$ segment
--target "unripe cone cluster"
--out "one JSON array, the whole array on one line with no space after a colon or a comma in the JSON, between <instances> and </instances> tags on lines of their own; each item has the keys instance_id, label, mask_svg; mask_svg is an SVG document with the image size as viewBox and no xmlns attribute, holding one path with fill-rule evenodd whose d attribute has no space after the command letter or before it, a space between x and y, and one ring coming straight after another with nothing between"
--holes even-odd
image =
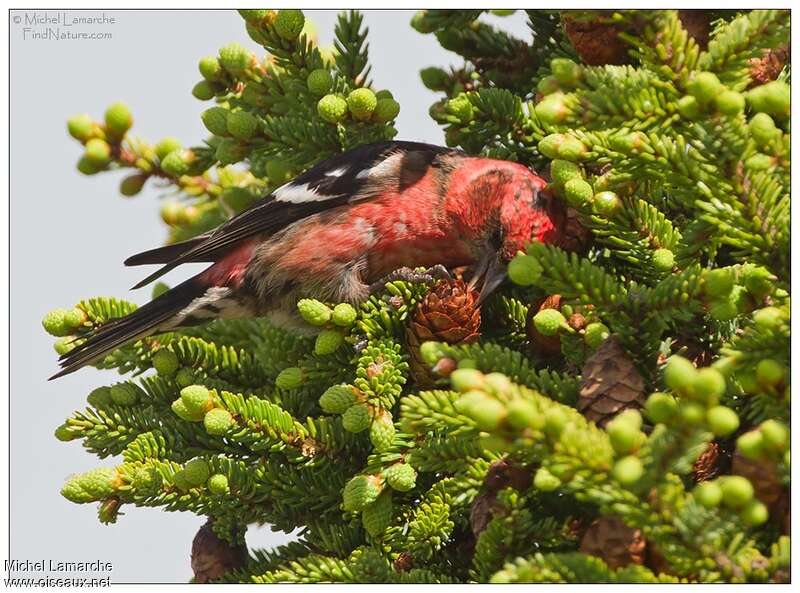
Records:
<instances>
[{"instance_id":1,"label":"unripe cone cluster","mask_svg":"<svg viewBox=\"0 0 800 593\"><path fill-rule=\"evenodd\" d=\"M337 94L327 94L320 99L317 104L317 112L322 119L331 123L342 123L349 113L356 121L374 121L378 123L385 123L397 118L400 108L399 104L392 98L390 93L382 91L377 94L368 88L356 88L345 97ZM322 75L318 75L314 81L309 77L309 89L315 92L311 86L313 82L314 89L321 90L324 85Z\"/></svg>"}]
</instances>

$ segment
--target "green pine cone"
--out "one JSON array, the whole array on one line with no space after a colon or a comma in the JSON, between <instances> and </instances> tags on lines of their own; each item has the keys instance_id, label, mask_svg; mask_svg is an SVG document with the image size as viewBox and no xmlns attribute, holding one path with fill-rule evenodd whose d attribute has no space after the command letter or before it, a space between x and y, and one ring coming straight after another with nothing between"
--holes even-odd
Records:
<instances>
[{"instance_id":1,"label":"green pine cone","mask_svg":"<svg viewBox=\"0 0 800 593\"><path fill-rule=\"evenodd\" d=\"M215 408L208 411L203 418L204 426L207 433L214 436L222 436L231 428L237 424L232 415L227 410L220 408Z\"/></svg>"},{"instance_id":2,"label":"green pine cone","mask_svg":"<svg viewBox=\"0 0 800 593\"><path fill-rule=\"evenodd\" d=\"M731 434L738 429L740 422L739 418L735 411L725 406L716 406L709 409L707 413L707 421L710 429L715 436L723 437Z\"/></svg>"},{"instance_id":3,"label":"green pine cone","mask_svg":"<svg viewBox=\"0 0 800 593\"><path fill-rule=\"evenodd\" d=\"M172 402L171 407L172 411L180 418L189 422L199 422L204 420L205 413L193 412L189 410L182 399L177 399Z\"/></svg>"},{"instance_id":4,"label":"green pine cone","mask_svg":"<svg viewBox=\"0 0 800 593\"><path fill-rule=\"evenodd\" d=\"M107 109L104 117L107 130L112 137L117 138L122 138L125 134L133 125L133 120L131 112L127 105L121 102L116 102Z\"/></svg>"},{"instance_id":5,"label":"green pine cone","mask_svg":"<svg viewBox=\"0 0 800 593\"><path fill-rule=\"evenodd\" d=\"M99 138L92 138L86 142L84 156L93 164L99 167L104 166L110 162L111 158L111 149L109 145L106 141Z\"/></svg>"},{"instance_id":6,"label":"green pine cone","mask_svg":"<svg viewBox=\"0 0 800 593\"><path fill-rule=\"evenodd\" d=\"M754 489L752 484L747 478L736 475L727 475L718 479L722 493L722 501L726 506L736 509L743 507L753 499L754 493Z\"/></svg>"},{"instance_id":7,"label":"green pine cone","mask_svg":"<svg viewBox=\"0 0 800 593\"><path fill-rule=\"evenodd\" d=\"M581 178L576 177L568 180L564 185L564 195L567 203L574 208L579 208L584 206L592 200L594 193L592 187L588 182Z\"/></svg>"},{"instance_id":8,"label":"green pine cone","mask_svg":"<svg viewBox=\"0 0 800 593\"><path fill-rule=\"evenodd\" d=\"M208 480L206 486L212 494L221 495L227 494L229 491L229 485L228 478L222 474L213 474Z\"/></svg>"},{"instance_id":9,"label":"green pine cone","mask_svg":"<svg viewBox=\"0 0 800 593\"><path fill-rule=\"evenodd\" d=\"M743 112L745 105L745 97L741 93L730 90L726 90L715 97L714 101L717 109L721 113L731 117Z\"/></svg>"},{"instance_id":10,"label":"green pine cone","mask_svg":"<svg viewBox=\"0 0 800 593\"><path fill-rule=\"evenodd\" d=\"M96 408L102 408L113 404L111 397L111 388L106 386L102 386L94 389L87 397L87 403Z\"/></svg>"},{"instance_id":11,"label":"green pine cone","mask_svg":"<svg viewBox=\"0 0 800 593\"><path fill-rule=\"evenodd\" d=\"M180 367L180 363L176 354L167 348L160 348L153 356L152 360L153 366L158 374L164 376L171 376L175 374Z\"/></svg>"},{"instance_id":12,"label":"green pine cone","mask_svg":"<svg viewBox=\"0 0 800 593\"><path fill-rule=\"evenodd\" d=\"M342 417L342 424L344 428L350 432L356 433L364 431L370 426L371 418L369 408L366 404L358 403L349 407L344 413Z\"/></svg>"},{"instance_id":13,"label":"green pine cone","mask_svg":"<svg viewBox=\"0 0 800 593\"><path fill-rule=\"evenodd\" d=\"M697 378L697 370L690 361L677 355L673 355L667 361L664 371L664 381L667 386L674 391L681 393L689 391L692 387Z\"/></svg>"},{"instance_id":14,"label":"green pine cone","mask_svg":"<svg viewBox=\"0 0 800 593\"><path fill-rule=\"evenodd\" d=\"M717 96L723 92L724 87L715 74L711 72L698 72L688 84L687 89L692 96L694 96L701 105L705 105L713 101Z\"/></svg>"},{"instance_id":15,"label":"green pine cone","mask_svg":"<svg viewBox=\"0 0 800 593\"><path fill-rule=\"evenodd\" d=\"M372 115L377 105L377 99L374 92L370 89L366 88L359 88L350 92L347 97L347 106L349 111L356 120L368 120Z\"/></svg>"},{"instance_id":16,"label":"green pine cone","mask_svg":"<svg viewBox=\"0 0 800 593\"><path fill-rule=\"evenodd\" d=\"M276 378L275 384L279 389L286 390L296 389L302 385L304 381L303 371L298 367L290 367L282 370Z\"/></svg>"},{"instance_id":17,"label":"green pine cone","mask_svg":"<svg viewBox=\"0 0 800 593\"><path fill-rule=\"evenodd\" d=\"M565 102L565 95L561 92L556 92L547 95L536 105L534 110L536 115L544 124L557 125L561 123L566 119L570 112Z\"/></svg>"},{"instance_id":18,"label":"green pine cone","mask_svg":"<svg viewBox=\"0 0 800 593\"><path fill-rule=\"evenodd\" d=\"M512 282L521 286L529 286L535 284L542 274L543 268L537 259L532 256L519 253L508 263L507 273Z\"/></svg>"},{"instance_id":19,"label":"green pine cone","mask_svg":"<svg viewBox=\"0 0 800 593\"><path fill-rule=\"evenodd\" d=\"M283 9L278 11L274 24L276 32L283 38L291 41L297 39L301 33L305 24L305 17L302 10L294 9Z\"/></svg>"},{"instance_id":20,"label":"green pine cone","mask_svg":"<svg viewBox=\"0 0 800 593\"><path fill-rule=\"evenodd\" d=\"M161 169L169 175L177 178L186 174L189 169L189 165L186 153L189 151L179 150L175 150L167 155L161 162Z\"/></svg>"},{"instance_id":21,"label":"green pine cone","mask_svg":"<svg viewBox=\"0 0 800 593\"><path fill-rule=\"evenodd\" d=\"M180 141L177 138L171 137L164 138L155 145L154 150L156 155L159 160L163 160L168 154L174 151L179 150L182 148Z\"/></svg>"},{"instance_id":22,"label":"green pine cone","mask_svg":"<svg viewBox=\"0 0 800 593\"><path fill-rule=\"evenodd\" d=\"M706 508L715 508L722 502L722 491L719 485L716 481L704 481L697 485L693 491L692 494L696 501Z\"/></svg>"},{"instance_id":23,"label":"green pine cone","mask_svg":"<svg viewBox=\"0 0 800 593\"><path fill-rule=\"evenodd\" d=\"M331 123L338 123L344 120L346 116L348 107L347 101L339 95L329 94L321 98L317 104L317 109L318 113L322 119Z\"/></svg>"},{"instance_id":24,"label":"green pine cone","mask_svg":"<svg viewBox=\"0 0 800 593\"><path fill-rule=\"evenodd\" d=\"M596 212L608 220L612 218L622 209L622 202L614 191L602 191L595 194L593 198L593 206Z\"/></svg>"},{"instance_id":25,"label":"green pine cone","mask_svg":"<svg viewBox=\"0 0 800 593\"><path fill-rule=\"evenodd\" d=\"M345 511L361 511L368 505L372 504L378 497L383 489L381 481L377 476L367 475L358 475L351 479L345 486L342 493L343 499L343 507Z\"/></svg>"},{"instance_id":26,"label":"green pine cone","mask_svg":"<svg viewBox=\"0 0 800 593\"><path fill-rule=\"evenodd\" d=\"M325 413L332 414L342 414L356 402L356 395L352 386L345 384L330 386L321 396L319 402L322 409Z\"/></svg>"},{"instance_id":27,"label":"green pine cone","mask_svg":"<svg viewBox=\"0 0 800 593\"><path fill-rule=\"evenodd\" d=\"M329 355L337 351L344 343L344 335L340 330L332 329L323 329L317 336L314 349L315 353L320 356Z\"/></svg>"},{"instance_id":28,"label":"green pine cone","mask_svg":"<svg viewBox=\"0 0 800 593\"><path fill-rule=\"evenodd\" d=\"M773 116L781 118L787 118L790 113L791 92L790 87L785 81L776 80L756 87L747 92L746 99L753 111L766 113Z\"/></svg>"},{"instance_id":29,"label":"green pine cone","mask_svg":"<svg viewBox=\"0 0 800 593\"><path fill-rule=\"evenodd\" d=\"M395 429L391 414L384 410L381 414L376 417L370 426L369 437L375 451L380 453L387 450L393 445L395 434Z\"/></svg>"},{"instance_id":30,"label":"green pine cone","mask_svg":"<svg viewBox=\"0 0 800 593\"><path fill-rule=\"evenodd\" d=\"M85 143L88 140L93 137L95 130L95 124L91 117L87 114L81 114L68 118L67 125L68 133L75 139Z\"/></svg>"},{"instance_id":31,"label":"green pine cone","mask_svg":"<svg viewBox=\"0 0 800 593\"><path fill-rule=\"evenodd\" d=\"M247 139L253 136L258 127L258 119L247 111L236 111L228 113L227 122L227 131L234 137L240 139Z\"/></svg>"},{"instance_id":32,"label":"green pine cone","mask_svg":"<svg viewBox=\"0 0 800 593\"><path fill-rule=\"evenodd\" d=\"M330 321L332 313L331 309L322 302L315 299L301 299L297 304L298 311L303 319L308 323L315 326L322 326Z\"/></svg>"},{"instance_id":33,"label":"green pine cone","mask_svg":"<svg viewBox=\"0 0 800 593\"><path fill-rule=\"evenodd\" d=\"M392 497L391 490L384 490L373 503L367 506L362 512L362 523L367 532L372 536L376 537L385 531L391 522L393 510Z\"/></svg>"},{"instance_id":34,"label":"green pine cone","mask_svg":"<svg viewBox=\"0 0 800 593\"><path fill-rule=\"evenodd\" d=\"M66 317L68 310L61 308L49 311L42 320L42 324L46 332L51 335L57 337L62 337L70 334L72 328L66 323Z\"/></svg>"},{"instance_id":35,"label":"green pine cone","mask_svg":"<svg viewBox=\"0 0 800 593\"><path fill-rule=\"evenodd\" d=\"M471 102L465 94L461 94L446 102L445 106L448 112L457 118L460 124L467 124L474 118L474 110Z\"/></svg>"},{"instance_id":36,"label":"green pine cone","mask_svg":"<svg viewBox=\"0 0 800 593\"><path fill-rule=\"evenodd\" d=\"M208 464L203 458L195 458L186 463L183 470L186 481L193 486L203 486L210 477L210 469Z\"/></svg>"},{"instance_id":37,"label":"green pine cone","mask_svg":"<svg viewBox=\"0 0 800 593\"><path fill-rule=\"evenodd\" d=\"M553 182L562 186L572 179L581 179L583 176L582 168L577 164L571 161L557 159L552 161L550 166L551 170L551 177Z\"/></svg>"},{"instance_id":38,"label":"green pine cone","mask_svg":"<svg viewBox=\"0 0 800 593\"><path fill-rule=\"evenodd\" d=\"M400 111L400 106L398 102L391 98L380 98L377 102L373 115L373 120L380 123L386 123L394 120L398 115Z\"/></svg>"},{"instance_id":39,"label":"green pine cone","mask_svg":"<svg viewBox=\"0 0 800 593\"><path fill-rule=\"evenodd\" d=\"M535 327L538 332L545 336L556 336L561 330L569 327L565 318L561 312L555 309L541 309L533 318L533 322Z\"/></svg>"},{"instance_id":40,"label":"green pine cone","mask_svg":"<svg viewBox=\"0 0 800 593\"><path fill-rule=\"evenodd\" d=\"M594 322L587 325L584 330L584 340L587 346L593 349L598 347L607 339L610 334L610 331L608 327L602 323L598 322Z\"/></svg>"},{"instance_id":41,"label":"green pine cone","mask_svg":"<svg viewBox=\"0 0 800 593\"><path fill-rule=\"evenodd\" d=\"M117 473L115 468L106 468L97 468L73 477L62 487L61 494L66 498L72 502L79 503L84 503L98 501L114 493L116 489L115 485L117 478Z\"/></svg>"},{"instance_id":42,"label":"green pine cone","mask_svg":"<svg viewBox=\"0 0 800 593\"><path fill-rule=\"evenodd\" d=\"M316 69L309 74L307 78L307 87L310 93L313 95L321 97L327 94L330 90L332 86L333 80L329 70L325 69Z\"/></svg>"},{"instance_id":43,"label":"green pine cone","mask_svg":"<svg viewBox=\"0 0 800 593\"><path fill-rule=\"evenodd\" d=\"M249 67L253 59L252 53L238 43L233 42L220 49L219 54L219 59L223 68L234 75L240 75Z\"/></svg>"},{"instance_id":44,"label":"green pine cone","mask_svg":"<svg viewBox=\"0 0 800 593\"><path fill-rule=\"evenodd\" d=\"M657 271L666 272L672 271L675 264L674 253L670 250L665 248L655 249L652 255L652 262Z\"/></svg>"},{"instance_id":45,"label":"green pine cone","mask_svg":"<svg viewBox=\"0 0 800 593\"><path fill-rule=\"evenodd\" d=\"M112 386L110 392L111 399L115 404L123 406L132 406L136 404L140 397L141 391L138 387L131 383L119 383Z\"/></svg>"},{"instance_id":46,"label":"green pine cone","mask_svg":"<svg viewBox=\"0 0 800 593\"><path fill-rule=\"evenodd\" d=\"M772 118L766 113L761 112L754 115L749 122L749 130L753 139L760 148L765 148L770 146L781 134Z\"/></svg>"},{"instance_id":47,"label":"green pine cone","mask_svg":"<svg viewBox=\"0 0 800 593\"><path fill-rule=\"evenodd\" d=\"M214 84L206 80L202 80L195 84L191 92L194 97L202 101L207 101L213 99L216 94L216 88Z\"/></svg>"},{"instance_id":48,"label":"green pine cone","mask_svg":"<svg viewBox=\"0 0 800 593\"><path fill-rule=\"evenodd\" d=\"M213 401L210 393L208 389L202 385L191 385L181 389L180 398L188 411L193 414L204 414L213 407Z\"/></svg>"},{"instance_id":49,"label":"green pine cone","mask_svg":"<svg viewBox=\"0 0 800 593\"><path fill-rule=\"evenodd\" d=\"M206 56L200 60L198 66L200 73L203 77L205 79L209 81L216 81L221 77L222 69L220 62L216 56Z\"/></svg>"},{"instance_id":50,"label":"green pine cone","mask_svg":"<svg viewBox=\"0 0 800 593\"><path fill-rule=\"evenodd\" d=\"M406 463L396 463L383 470L382 475L388 485L395 490L401 492L406 492L412 490L416 484L417 472L412 466Z\"/></svg>"},{"instance_id":51,"label":"green pine cone","mask_svg":"<svg viewBox=\"0 0 800 593\"><path fill-rule=\"evenodd\" d=\"M345 328L351 328L357 317L357 312L355 308L348 303L339 303L334 308L332 312L331 319L334 325Z\"/></svg>"},{"instance_id":52,"label":"green pine cone","mask_svg":"<svg viewBox=\"0 0 800 593\"><path fill-rule=\"evenodd\" d=\"M201 119L204 125L212 134L223 137L228 135L227 121L229 112L229 110L222 107L212 107L204 111L201 115Z\"/></svg>"},{"instance_id":53,"label":"green pine cone","mask_svg":"<svg viewBox=\"0 0 800 593\"><path fill-rule=\"evenodd\" d=\"M641 478L644 473L644 468L641 461L638 457L630 455L619 460L613 467L612 474L617 481L624 486L629 486L634 484Z\"/></svg>"}]
</instances>

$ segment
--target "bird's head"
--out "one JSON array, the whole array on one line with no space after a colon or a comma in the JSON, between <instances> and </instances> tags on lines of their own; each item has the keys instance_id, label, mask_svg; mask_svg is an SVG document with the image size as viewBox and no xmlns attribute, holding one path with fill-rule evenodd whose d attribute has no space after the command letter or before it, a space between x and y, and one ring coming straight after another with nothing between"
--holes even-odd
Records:
<instances>
[{"instance_id":1,"label":"bird's head","mask_svg":"<svg viewBox=\"0 0 800 593\"><path fill-rule=\"evenodd\" d=\"M558 240L565 216L565 211L562 203L545 190L546 184L545 180L523 166L517 164L513 180L505 186L500 205L499 219L500 225L500 244L501 258L508 261L519 251L525 249L526 245L532 241L552 243Z\"/></svg>"}]
</instances>

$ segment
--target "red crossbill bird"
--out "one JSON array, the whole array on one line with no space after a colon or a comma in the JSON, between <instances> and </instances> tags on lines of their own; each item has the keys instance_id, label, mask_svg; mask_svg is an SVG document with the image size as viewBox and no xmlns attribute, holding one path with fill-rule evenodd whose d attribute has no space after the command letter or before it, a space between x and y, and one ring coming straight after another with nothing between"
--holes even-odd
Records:
<instances>
[{"instance_id":1,"label":"red crossbill bird","mask_svg":"<svg viewBox=\"0 0 800 593\"><path fill-rule=\"evenodd\" d=\"M546 182L523 164L473 156L451 149L422 143L397 141L365 145L323 161L213 230L184 242L163 246L128 258L125 265L162 264L160 268L133 288L141 287L186 262L212 262L206 270L183 282L128 315L94 328L80 344L60 358L61 371L52 378L71 373L132 340L216 319L254 316L291 317L300 298L357 304L367 299L374 285L398 268L473 266L472 282L481 283L482 298L503 282L507 262L530 241L557 242L564 219L563 209L545 190Z\"/></svg>"}]
</instances>

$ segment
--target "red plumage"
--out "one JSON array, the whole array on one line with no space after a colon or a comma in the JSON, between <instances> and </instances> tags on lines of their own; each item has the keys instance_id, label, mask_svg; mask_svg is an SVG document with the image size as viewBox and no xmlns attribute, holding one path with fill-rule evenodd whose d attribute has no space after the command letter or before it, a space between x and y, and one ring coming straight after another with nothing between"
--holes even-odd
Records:
<instances>
[{"instance_id":1,"label":"red plumage","mask_svg":"<svg viewBox=\"0 0 800 593\"><path fill-rule=\"evenodd\" d=\"M186 262L205 261L215 262L207 269L127 316L95 329L82 344L62 357L60 377L96 360L126 342L155 333L215 319L250 315L293 314L297 299L307 297L337 302L360 303L368 297L371 285L398 268L475 265L475 278L483 280L483 294L490 292L503 280L506 262L531 240L556 242L564 217L562 208L544 191L545 181L519 163L467 156L461 152L421 143L395 142L363 146L322 162L213 231L181 244L156 249L128 258L126 265L164 264L137 287Z\"/></svg>"}]
</instances>

